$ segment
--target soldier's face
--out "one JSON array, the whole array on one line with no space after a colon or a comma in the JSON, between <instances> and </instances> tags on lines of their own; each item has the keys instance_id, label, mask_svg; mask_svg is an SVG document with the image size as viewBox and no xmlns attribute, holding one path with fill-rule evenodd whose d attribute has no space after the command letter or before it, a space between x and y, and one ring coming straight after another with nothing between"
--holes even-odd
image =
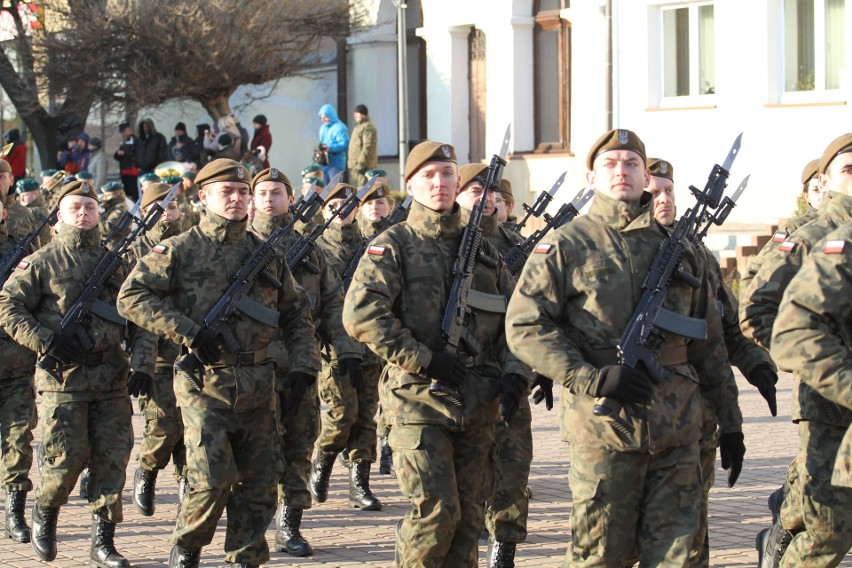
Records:
<instances>
[{"instance_id":1,"label":"soldier's face","mask_svg":"<svg viewBox=\"0 0 852 568\"><path fill-rule=\"evenodd\" d=\"M434 211L445 213L452 211L458 189L459 179L457 165L451 162L434 161L427 162L418 169L407 182L406 187L408 191L418 203Z\"/></svg>"},{"instance_id":2,"label":"soldier's face","mask_svg":"<svg viewBox=\"0 0 852 568\"><path fill-rule=\"evenodd\" d=\"M847 195L852 197L852 152L845 152L836 156L831 162L828 167L825 174L819 175L819 180L822 191L833 191Z\"/></svg>"},{"instance_id":3,"label":"soldier's face","mask_svg":"<svg viewBox=\"0 0 852 568\"><path fill-rule=\"evenodd\" d=\"M265 181L256 184L254 191L254 204L256 209L272 216L277 216L286 213L290 204L290 200L284 183L272 181Z\"/></svg>"},{"instance_id":4,"label":"soldier's face","mask_svg":"<svg viewBox=\"0 0 852 568\"><path fill-rule=\"evenodd\" d=\"M1 193L0 197L5 200L6 195L7 196L12 183L12 172L2 172L0 175L0 193Z\"/></svg>"},{"instance_id":5,"label":"soldier's face","mask_svg":"<svg viewBox=\"0 0 852 568\"><path fill-rule=\"evenodd\" d=\"M99 204L96 199L79 195L69 195L63 197L59 205L58 220L68 225L84 230L91 229L97 226L99 217Z\"/></svg>"},{"instance_id":6,"label":"soldier's face","mask_svg":"<svg viewBox=\"0 0 852 568\"><path fill-rule=\"evenodd\" d=\"M333 211L337 210L344 204L345 200L344 198L331 199L323 208L323 217L327 220L333 215ZM354 221L357 211L356 207L347 217L343 218L339 216L336 217L333 222L335 224L346 225L350 224Z\"/></svg>"},{"instance_id":7,"label":"soldier's face","mask_svg":"<svg viewBox=\"0 0 852 568\"><path fill-rule=\"evenodd\" d=\"M241 221L246 218L251 198L249 191L249 184L240 182L225 181L227 182L213 182L202 187L199 191L199 197L207 210L231 221Z\"/></svg>"},{"instance_id":8,"label":"soldier's face","mask_svg":"<svg viewBox=\"0 0 852 568\"><path fill-rule=\"evenodd\" d=\"M472 210L481 200L485 193L483 185L477 181L469 183L457 196L456 199L460 206L468 210ZM491 216L496 210L496 191L489 191L485 197L485 202L483 212L484 216Z\"/></svg>"},{"instance_id":9,"label":"soldier's face","mask_svg":"<svg viewBox=\"0 0 852 568\"><path fill-rule=\"evenodd\" d=\"M378 222L383 218L388 216L391 208L390 203L390 199L386 197L375 198L364 203L361 207L363 211L363 216L368 220L372 222Z\"/></svg>"},{"instance_id":10,"label":"soldier's face","mask_svg":"<svg viewBox=\"0 0 852 568\"><path fill-rule=\"evenodd\" d=\"M180 218L180 210L177 204L173 199L168 205L158 221L164 223L168 223L176 221ZM150 211L153 205L146 208L146 214ZM162 208L162 201L160 201L160 205Z\"/></svg>"},{"instance_id":11,"label":"soldier's face","mask_svg":"<svg viewBox=\"0 0 852 568\"><path fill-rule=\"evenodd\" d=\"M673 182L667 178L655 176L651 176L648 190L654 197L654 216L657 221L665 226L672 226L674 222L676 208L675 207L675 198Z\"/></svg>"},{"instance_id":12,"label":"soldier's face","mask_svg":"<svg viewBox=\"0 0 852 568\"><path fill-rule=\"evenodd\" d=\"M495 198L495 204L499 223L504 223L508 220L509 210L505 199L502 194L498 194Z\"/></svg>"},{"instance_id":13,"label":"soldier's face","mask_svg":"<svg viewBox=\"0 0 852 568\"><path fill-rule=\"evenodd\" d=\"M807 189L805 193L805 197L810 206L815 209L818 208L822 200L822 188L820 187L819 178L816 176L810 180L807 185Z\"/></svg>"},{"instance_id":14,"label":"soldier's face","mask_svg":"<svg viewBox=\"0 0 852 568\"><path fill-rule=\"evenodd\" d=\"M617 201L633 202L639 200L644 190L650 184L650 174L641 156L630 150L611 150L601 154L594 159L592 171L587 173L587 180L590 187Z\"/></svg>"}]
</instances>

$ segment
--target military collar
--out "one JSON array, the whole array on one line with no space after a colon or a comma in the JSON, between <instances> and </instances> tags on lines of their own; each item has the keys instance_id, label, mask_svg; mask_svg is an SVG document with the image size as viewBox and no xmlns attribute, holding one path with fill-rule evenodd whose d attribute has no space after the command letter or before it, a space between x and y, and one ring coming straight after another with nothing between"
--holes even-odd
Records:
<instances>
[{"instance_id":1,"label":"military collar","mask_svg":"<svg viewBox=\"0 0 852 568\"><path fill-rule=\"evenodd\" d=\"M57 234L57 239L65 245L74 248L95 248L100 246L101 239L100 228L97 226L91 229L79 229L69 224L63 223L59 223Z\"/></svg>"},{"instance_id":2,"label":"military collar","mask_svg":"<svg viewBox=\"0 0 852 568\"><path fill-rule=\"evenodd\" d=\"M589 218L608 225L617 230L621 231L652 226L653 210L651 206L654 197L649 193L644 191L639 201L633 202L627 202L615 200L599 191L596 191L588 213Z\"/></svg>"},{"instance_id":3,"label":"military collar","mask_svg":"<svg viewBox=\"0 0 852 568\"><path fill-rule=\"evenodd\" d=\"M110 199L104 202L103 206L106 211L114 207L119 206L125 203L125 197L119 196Z\"/></svg>"},{"instance_id":4,"label":"military collar","mask_svg":"<svg viewBox=\"0 0 852 568\"><path fill-rule=\"evenodd\" d=\"M333 222L327 227L326 232L328 233L330 240L342 243L349 243L358 241L363 237L359 227L357 219L350 224L345 225L339 224Z\"/></svg>"},{"instance_id":5,"label":"military collar","mask_svg":"<svg viewBox=\"0 0 852 568\"><path fill-rule=\"evenodd\" d=\"M428 208L414 200L411 205L408 217L406 222L416 231L425 236L433 238L452 238L460 234L462 230L462 219L461 212L462 208L456 203L450 213L444 214Z\"/></svg>"},{"instance_id":6,"label":"military collar","mask_svg":"<svg viewBox=\"0 0 852 568\"><path fill-rule=\"evenodd\" d=\"M157 222L153 228L147 231L146 235L154 242L159 242L176 235L180 233L181 222L179 219L171 222Z\"/></svg>"},{"instance_id":7,"label":"military collar","mask_svg":"<svg viewBox=\"0 0 852 568\"><path fill-rule=\"evenodd\" d=\"M852 196L833 191L828 191L823 196L817 212L821 215L828 215L839 223L852 219Z\"/></svg>"},{"instance_id":8,"label":"military collar","mask_svg":"<svg viewBox=\"0 0 852 568\"><path fill-rule=\"evenodd\" d=\"M483 215L480 222L480 227L482 231L482 235L487 238L493 236L497 231L499 224L496 212L496 210L492 215L488 216ZM460 207L461 223L465 227L470 221L472 211L462 207Z\"/></svg>"},{"instance_id":9,"label":"military collar","mask_svg":"<svg viewBox=\"0 0 852 568\"><path fill-rule=\"evenodd\" d=\"M227 243L232 244L241 241L245 236L248 224L248 215L242 221L230 221L208 210L202 217L198 225L202 232L218 243Z\"/></svg>"},{"instance_id":10,"label":"military collar","mask_svg":"<svg viewBox=\"0 0 852 568\"><path fill-rule=\"evenodd\" d=\"M276 228L286 226L292 219L292 215L288 212L281 215L273 216L262 211L256 210L251 223L251 228L258 234L267 239Z\"/></svg>"}]
</instances>

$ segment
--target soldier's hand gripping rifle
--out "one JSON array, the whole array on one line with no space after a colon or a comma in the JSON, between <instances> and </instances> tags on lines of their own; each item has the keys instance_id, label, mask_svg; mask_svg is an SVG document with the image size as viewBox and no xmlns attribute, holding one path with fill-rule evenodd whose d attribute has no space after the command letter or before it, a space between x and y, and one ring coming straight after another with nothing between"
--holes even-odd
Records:
<instances>
[{"instance_id":1,"label":"soldier's hand gripping rifle","mask_svg":"<svg viewBox=\"0 0 852 568\"><path fill-rule=\"evenodd\" d=\"M554 216L543 212L547 225L538 229L521 243L517 245L506 254L504 259L509 270L516 279L521 272L529 256L538 244L547 234L550 230L560 227L575 218L583 207L594 195L594 190L583 188L570 203L563 204ZM564 178L564 172L560 178Z\"/></svg>"},{"instance_id":2,"label":"soldier's hand gripping rifle","mask_svg":"<svg viewBox=\"0 0 852 568\"><path fill-rule=\"evenodd\" d=\"M712 211L719 207L732 164L739 151L742 133L736 139L723 165L715 164L703 190L689 186L698 203L680 218L671 233L663 242L650 267L642 286L643 293L617 346L620 365L635 369L641 364L653 383L657 383L667 377L656 350L669 333L700 340L707 338L707 320L688 317L666 309L663 305L669 289L675 278L679 278L692 288L698 288L701 284L699 280L682 269L681 263L691 242L700 232L704 223L713 217ZM631 405L612 398L599 398L593 410L594 415L609 417L616 432L624 438L629 438L635 431L631 418L633 411ZM628 417L625 421L619 414L623 407Z\"/></svg>"},{"instance_id":3,"label":"soldier's hand gripping rifle","mask_svg":"<svg viewBox=\"0 0 852 568\"><path fill-rule=\"evenodd\" d=\"M161 202L155 203L147 215L141 220L135 218L136 226L129 234L121 236L119 241L103 256L86 282L82 293L66 313L51 343L56 342L59 335L67 339L76 339L84 352L90 351L96 345L86 332L84 324L92 314L105 320L122 325L128 324L118 313L114 305L108 304L98 299L103 289L111 284L116 270L123 264L123 257L139 235L153 228L177 193L181 183L176 183ZM45 371L61 384L64 380L61 373L61 362L49 354L51 350L49 345L45 353L38 359L36 366Z\"/></svg>"},{"instance_id":4,"label":"soldier's hand gripping rifle","mask_svg":"<svg viewBox=\"0 0 852 568\"><path fill-rule=\"evenodd\" d=\"M11 249L0 260L0 289L2 289L6 281L20 261L31 252L32 243L46 226L54 226L57 220L58 205L48 214L47 218L43 219L40 225L29 233L19 242L15 243Z\"/></svg>"},{"instance_id":5,"label":"soldier's hand gripping rifle","mask_svg":"<svg viewBox=\"0 0 852 568\"><path fill-rule=\"evenodd\" d=\"M489 191L498 191L511 134L509 124L505 133L500 153L493 156L489 165L480 201L472 209L470 219L463 232L462 239L453 269L453 282L441 325L444 342L444 349L457 356L475 356L481 353L483 346L468 328L471 313L470 296L474 269L476 262L488 261L481 253L482 231L480 225L487 197ZM442 397L451 403L461 407L461 396L457 390L441 380L433 379L429 387L430 394L437 397Z\"/></svg>"},{"instance_id":6,"label":"soldier's hand gripping rifle","mask_svg":"<svg viewBox=\"0 0 852 568\"><path fill-rule=\"evenodd\" d=\"M539 218L545 213L547 208L558 190L564 181L567 172L563 172L554 184L549 191L540 193L531 207L524 202L523 207L526 212L525 216L519 221L513 224L509 229L514 232L520 233L531 216Z\"/></svg>"}]
</instances>

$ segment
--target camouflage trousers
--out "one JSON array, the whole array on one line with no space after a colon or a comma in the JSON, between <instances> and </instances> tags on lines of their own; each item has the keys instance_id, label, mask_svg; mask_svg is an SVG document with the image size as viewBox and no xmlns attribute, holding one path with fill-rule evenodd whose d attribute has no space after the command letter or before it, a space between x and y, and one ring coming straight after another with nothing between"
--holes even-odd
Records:
<instances>
[{"instance_id":1,"label":"camouflage trousers","mask_svg":"<svg viewBox=\"0 0 852 568\"><path fill-rule=\"evenodd\" d=\"M131 419L132 407L126 390L103 392L43 392L39 408L44 454L44 464L36 497L41 506L58 507L65 504L83 469L88 465L90 469L88 496L93 514L109 522L117 523L123 520L121 495L125 484L126 471L134 441Z\"/></svg>"},{"instance_id":2,"label":"camouflage trousers","mask_svg":"<svg viewBox=\"0 0 852 568\"><path fill-rule=\"evenodd\" d=\"M572 446L569 480L573 501L571 517L572 539L563 562L563 567L623 567L637 558L641 566L686 566L697 528L701 499L701 484L698 441L689 445L672 448L657 454L612 451L600 448Z\"/></svg>"},{"instance_id":3,"label":"camouflage trousers","mask_svg":"<svg viewBox=\"0 0 852 568\"><path fill-rule=\"evenodd\" d=\"M718 443L718 426L715 419L705 420L702 426L702 435L699 441L699 454L702 488L702 497L700 506L698 530L695 535L689 555L689 567L709 567L708 505L709 501L709 493L715 482L715 472Z\"/></svg>"},{"instance_id":4,"label":"camouflage trousers","mask_svg":"<svg viewBox=\"0 0 852 568\"><path fill-rule=\"evenodd\" d=\"M37 420L33 376L3 379L0 383L0 449L2 449L2 460L0 460L0 471L3 487L6 491L32 491L32 484L29 474L33 459L33 451L32 447L33 433Z\"/></svg>"},{"instance_id":5,"label":"camouflage trousers","mask_svg":"<svg viewBox=\"0 0 852 568\"><path fill-rule=\"evenodd\" d=\"M832 484L836 486L848 487L852 488L852 423L847 429L837 454L834 470L832 477Z\"/></svg>"},{"instance_id":6,"label":"camouflage trousers","mask_svg":"<svg viewBox=\"0 0 852 568\"><path fill-rule=\"evenodd\" d=\"M402 494L410 500L411 508L405 515L399 528L396 543L396 566L407 568L460 568L477 566L478 543L484 524L485 502L493 494L496 453L492 425L481 425L461 431L449 431L437 425L394 425L390 433L389 442L392 449L394 466Z\"/></svg>"},{"instance_id":7,"label":"camouflage trousers","mask_svg":"<svg viewBox=\"0 0 852 568\"><path fill-rule=\"evenodd\" d=\"M315 382L306 392L295 415L283 415L280 406L280 400L276 407L279 418L280 439L283 452L284 469L278 487L278 502L294 508L309 509L312 505L312 498L308 487L313 449L320 430L320 405ZM290 393L286 390L282 392L285 398Z\"/></svg>"},{"instance_id":8,"label":"camouflage trousers","mask_svg":"<svg viewBox=\"0 0 852 568\"><path fill-rule=\"evenodd\" d=\"M347 449L350 461L365 460L372 462L376 461L377 432L376 417L378 402L378 383L382 370L381 363L362 364L363 379L358 391L352 387L348 375L336 365L324 365L323 373L320 383L320 396L327 406L321 433L317 443L318 450L324 452L340 452Z\"/></svg>"},{"instance_id":9,"label":"camouflage trousers","mask_svg":"<svg viewBox=\"0 0 852 568\"><path fill-rule=\"evenodd\" d=\"M839 565L852 547L852 488L832 486L831 481L836 455L847 428L813 421L801 421L799 425L800 446L797 458L798 466L798 490L791 491L782 508L782 523L786 528L796 521L800 514L805 529L794 536L781 560L780 567L825 568Z\"/></svg>"},{"instance_id":10,"label":"camouflage trousers","mask_svg":"<svg viewBox=\"0 0 852 568\"><path fill-rule=\"evenodd\" d=\"M186 477L186 454L183 439L183 425L173 388L173 370L169 368L155 374L150 394L139 398L139 408L145 422L138 458L141 467L146 470L163 470L168 464L170 459L173 460L176 478Z\"/></svg>"},{"instance_id":11,"label":"camouflage trousers","mask_svg":"<svg viewBox=\"0 0 852 568\"><path fill-rule=\"evenodd\" d=\"M531 427L531 411L528 398L523 397L512 422L508 427L501 421L495 425L495 441L498 451L496 465L496 480L495 493L488 501L486 511L486 526L491 537L498 542L520 543L526 539L529 502L526 491L533 454L533 441Z\"/></svg>"}]
</instances>

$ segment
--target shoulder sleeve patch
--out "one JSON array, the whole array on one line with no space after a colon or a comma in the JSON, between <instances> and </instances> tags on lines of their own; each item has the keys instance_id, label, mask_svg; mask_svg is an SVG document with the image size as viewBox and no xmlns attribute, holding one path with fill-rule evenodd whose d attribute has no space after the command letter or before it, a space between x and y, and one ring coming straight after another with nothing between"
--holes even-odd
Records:
<instances>
[{"instance_id":1,"label":"shoulder sleeve patch","mask_svg":"<svg viewBox=\"0 0 852 568\"><path fill-rule=\"evenodd\" d=\"M534 252L536 254L546 254L550 252L554 245L545 243L540 243L535 247Z\"/></svg>"},{"instance_id":2,"label":"shoulder sleeve patch","mask_svg":"<svg viewBox=\"0 0 852 568\"><path fill-rule=\"evenodd\" d=\"M782 244L779 245L778 249L781 251L790 253L795 252L798 246L798 243L793 242L785 240Z\"/></svg>"},{"instance_id":3,"label":"shoulder sleeve patch","mask_svg":"<svg viewBox=\"0 0 852 568\"><path fill-rule=\"evenodd\" d=\"M152 251L160 254L164 254L168 251L168 247L162 244L157 244L151 249Z\"/></svg>"},{"instance_id":4,"label":"shoulder sleeve patch","mask_svg":"<svg viewBox=\"0 0 852 568\"><path fill-rule=\"evenodd\" d=\"M782 231L778 231L773 235L772 240L773 242L780 243L785 241L787 237L787 233Z\"/></svg>"},{"instance_id":5,"label":"shoulder sleeve patch","mask_svg":"<svg viewBox=\"0 0 852 568\"><path fill-rule=\"evenodd\" d=\"M376 245L370 245L367 250L367 253L371 255L383 256L385 251L385 247Z\"/></svg>"},{"instance_id":6,"label":"shoulder sleeve patch","mask_svg":"<svg viewBox=\"0 0 852 568\"><path fill-rule=\"evenodd\" d=\"M30 263L22 260L17 264L17 268L20 269L27 269L30 265Z\"/></svg>"},{"instance_id":7,"label":"shoulder sleeve patch","mask_svg":"<svg viewBox=\"0 0 852 568\"><path fill-rule=\"evenodd\" d=\"M845 248L846 241L842 240L830 240L825 243L824 250L823 252L826 254L842 254Z\"/></svg>"}]
</instances>

